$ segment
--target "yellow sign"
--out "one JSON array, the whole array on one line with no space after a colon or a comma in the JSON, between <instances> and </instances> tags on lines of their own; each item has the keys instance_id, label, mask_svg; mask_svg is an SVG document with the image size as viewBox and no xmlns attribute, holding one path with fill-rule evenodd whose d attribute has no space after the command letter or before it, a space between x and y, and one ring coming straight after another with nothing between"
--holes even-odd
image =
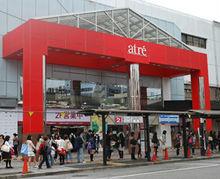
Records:
<instances>
[{"instance_id":1,"label":"yellow sign","mask_svg":"<svg viewBox=\"0 0 220 179\"><path fill-rule=\"evenodd\" d=\"M28 112L30 117L32 116L34 112L30 112L32 111Z\"/></svg>"}]
</instances>

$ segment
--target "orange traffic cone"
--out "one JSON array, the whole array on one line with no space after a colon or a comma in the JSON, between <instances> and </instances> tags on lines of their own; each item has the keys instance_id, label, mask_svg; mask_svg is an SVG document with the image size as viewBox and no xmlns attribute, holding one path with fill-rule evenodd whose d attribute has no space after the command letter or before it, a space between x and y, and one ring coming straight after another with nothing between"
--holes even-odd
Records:
<instances>
[{"instance_id":1,"label":"orange traffic cone","mask_svg":"<svg viewBox=\"0 0 220 179\"><path fill-rule=\"evenodd\" d=\"M156 161L157 160L156 149L155 147L154 150L153 155L151 160L154 161Z\"/></svg>"},{"instance_id":2,"label":"orange traffic cone","mask_svg":"<svg viewBox=\"0 0 220 179\"><path fill-rule=\"evenodd\" d=\"M165 147L164 156L164 160L169 160L168 153L167 147L166 149Z\"/></svg>"},{"instance_id":3,"label":"orange traffic cone","mask_svg":"<svg viewBox=\"0 0 220 179\"><path fill-rule=\"evenodd\" d=\"M23 165L22 174L24 174L28 173L28 158L26 157L24 157L24 161Z\"/></svg>"},{"instance_id":4,"label":"orange traffic cone","mask_svg":"<svg viewBox=\"0 0 220 179\"><path fill-rule=\"evenodd\" d=\"M189 148L188 146L187 158L190 158L191 156L190 146Z\"/></svg>"},{"instance_id":5,"label":"orange traffic cone","mask_svg":"<svg viewBox=\"0 0 220 179\"><path fill-rule=\"evenodd\" d=\"M212 153L211 155L210 143L207 148L207 153L205 154L209 157L211 157Z\"/></svg>"}]
</instances>

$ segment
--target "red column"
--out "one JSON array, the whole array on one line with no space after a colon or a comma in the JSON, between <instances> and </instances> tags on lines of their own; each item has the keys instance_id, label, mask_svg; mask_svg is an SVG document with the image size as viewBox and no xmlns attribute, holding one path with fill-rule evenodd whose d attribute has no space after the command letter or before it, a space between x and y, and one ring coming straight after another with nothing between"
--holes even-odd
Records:
<instances>
[{"instance_id":1,"label":"red column","mask_svg":"<svg viewBox=\"0 0 220 179\"><path fill-rule=\"evenodd\" d=\"M197 71L193 72L191 74L191 81L192 97L192 108L195 109L200 109L199 91L199 72ZM195 118L194 120L193 118L193 127L194 131L198 131L197 130L200 126L200 120L199 118Z\"/></svg>"},{"instance_id":2,"label":"red column","mask_svg":"<svg viewBox=\"0 0 220 179\"><path fill-rule=\"evenodd\" d=\"M43 55L46 54L46 49L44 40L40 39L40 37L36 38L32 37L31 32L31 28L29 25L25 30L24 40L23 55L23 134L39 134L43 133L44 125L43 112L44 108L43 95Z\"/></svg>"}]
</instances>

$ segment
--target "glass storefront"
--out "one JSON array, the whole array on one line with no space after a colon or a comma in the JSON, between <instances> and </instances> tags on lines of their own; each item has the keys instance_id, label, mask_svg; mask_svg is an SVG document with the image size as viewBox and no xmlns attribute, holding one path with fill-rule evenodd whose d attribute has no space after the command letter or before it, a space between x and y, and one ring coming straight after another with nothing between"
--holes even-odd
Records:
<instances>
[{"instance_id":1,"label":"glass storefront","mask_svg":"<svg viewBox=\"0 0 220 179\"><path fill-rule=\"evenodd\" d=\"M108 109L108 108L127 109L128 107L128 89L126 85L121 85L103 84L92 82L86 82L66 80L62 80L48 79L46 85L46 99L47 107L64 108L73 108L77 109L94 108L101 108Z\"/></svg>"}]
</instances>

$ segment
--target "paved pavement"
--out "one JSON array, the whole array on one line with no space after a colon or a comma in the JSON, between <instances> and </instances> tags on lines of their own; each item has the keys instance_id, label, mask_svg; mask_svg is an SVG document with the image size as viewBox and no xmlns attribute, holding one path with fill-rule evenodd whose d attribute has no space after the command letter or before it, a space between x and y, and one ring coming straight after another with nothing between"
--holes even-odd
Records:
<instances>
[{"instance_id":1,"label":"paved pavement","mask_svg":"<svg viewBox=\"0 0 220 179\"><path fill-rule=\"evenodd\" d=\"M127 153L124 160L118 160L118 154L115 152L112 157L112 161L108 162L108 166L103 166L102 163L102 153L100 153L95 156L95 161L90 163L88 154L85 156L86 160L86 163L82 164L73 163L71 164L61 165L61 166L58 164L54 165L51 169L46 169L45 166L42 170L36 169L38 168L31 167L28 174L24 175L21 174L22 168L22 164L23 164L21 160L16 160L12 162L12 164L14 168L12 169L7 169L3 168L5 167L4 163L0 163L0 178L13 178L28 177L32 177L50 175L55 175L73 173L87 171L93 171L98 169L117 168L125 168L137 166L149 165L157 163L157 164L162 163L184 162L185 160L181 157L183 156L176 157L175 155L175 151L171 150L170 149L169 154L170 160L166 161L162 161L162 155L163 154L159 153L159 157L157 161L153 162L149 162L145 159L141 159L134 161L130 161L130 157ZM200 160L204 158L199 157L199 151L197 151L197 155L196 155L191 158L186 160L188 160ZM217 153L213 155L213 157L218 158L220 158L220 153ZM76 161L76 155L74 152L74 160L72 161Z\"/></svg>"},{"instance_id":2,"label":"paved pavement","mask_svg":"<svg viewBox=\"0 0 220 179\"><path fill-rule=\"evenodd\" d=\"M218 179L219 177L220 163L220 159L214 159L210 160L191 161L185 162L176 162L163 164L153 165L143 166L128 168L114 168L103 170L90 171L86 171L78 173L73 173L53 176L49 176L37 177L34 179L58 179L62 177L62 179L76 179L74 178L81 179L134 179L132 178L139 179L181 179L191 178L196 179Z\"/></svg>"}]
</instances>

